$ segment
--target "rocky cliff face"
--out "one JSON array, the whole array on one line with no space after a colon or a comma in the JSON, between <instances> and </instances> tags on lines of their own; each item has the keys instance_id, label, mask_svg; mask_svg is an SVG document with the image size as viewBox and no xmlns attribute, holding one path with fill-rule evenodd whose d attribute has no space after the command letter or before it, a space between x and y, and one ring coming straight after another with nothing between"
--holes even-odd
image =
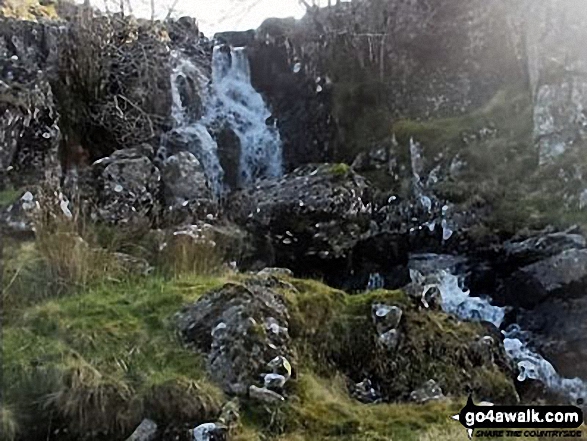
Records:
<instances>
[{"instance_id":1,"label":"rocky cliff face","mask_svg":"<svg viewBox=\"0 0 587 441\"><path fill-rule=\"evenodd\" d=\"M583 142L587 133L587 119L584 110L587 100L587 50L576 42L584 40L587 36L583 23L587 17L587 12L581 3L567 0L532 3L532 6L525 9L528 13L523 24L525 31L525 40L529 75L534 99L534 134L540 151L541 159L546 162L563 154L570 148Z\"/></svg>"},{"instance_id":2,"label":"rocky cliff face","mask_svg":"<svg viewBox=\"0 0 587 441\"><path fill-rule=\"evenodd\" d=\"M0 22L0 183L5 183L9 178L19 184L39 181L45 178L46 172L54 178L59 178L58 161L58 149L61 137L58 112L50 84L51 74L49 67L54 63L56 55L55 44L59 30L56 26L10 20Z\"/></svg>"}]
</instances>

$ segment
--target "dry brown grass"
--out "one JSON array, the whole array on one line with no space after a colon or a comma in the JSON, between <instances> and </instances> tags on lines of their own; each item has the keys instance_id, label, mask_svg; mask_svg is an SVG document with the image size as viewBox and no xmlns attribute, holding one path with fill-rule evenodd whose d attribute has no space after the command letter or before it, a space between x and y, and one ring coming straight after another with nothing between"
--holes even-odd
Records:
<instances>
[{"instance_id":1,"label":"dry brown grass","mask_svg":"<svg viewBox=\"0 0 587 441\"><path fill-rule=\"evenodd\" d=\"M217 243L212 238L210 234L202 228L195 226L191 226L182 231L174 232L163 245L160 258L162 267L169 273L175 276L185 274L207 275L218 274L221 270L223 261L222 254Z\"/></svg>"},{"instance_id":2,"label":"dry brown grass","mask_svg":"<svg viewBox=\"0 0 587 441\"><path fill-rule=\"evenodd\" d=\"M12 441L15 439L18 432L18 424L16 420L15 416L11 409L4 405L5 404L0 404L0 440L5 441Z\"/></svg>"},{"instance_id":3,"label":"dry brown grass","mask_svg":"<svg viewBox=\"0 0 587 441\"><path fill-rule=\"evenodd\" d=\"M62 385L58 391L48 396L45 405L49 408L54 408L60 417L67 421L80 433L89 431L105 433L118 433L130 429L140 417L140 404L133 403L134 392L129 384L116 377L103 374L94 367L80 357L70 357L65 361L61 379Z\"/></svg>"}]
</instances>

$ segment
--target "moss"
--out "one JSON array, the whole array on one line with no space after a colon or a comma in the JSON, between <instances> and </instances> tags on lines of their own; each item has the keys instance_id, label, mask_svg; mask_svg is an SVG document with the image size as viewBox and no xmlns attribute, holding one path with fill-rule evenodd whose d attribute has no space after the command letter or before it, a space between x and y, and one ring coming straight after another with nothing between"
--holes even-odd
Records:
<instances>
[{"instance_id":1,"label":"moss","mask_svg":"<svg viewBox=\"0 0 587 441\"><path fill-rule=\"evenodd\" d=\"M348 164L342 163L338 163L332 165L329 170L331 174L335 175L336 176L343 177L347 176L350 170L350 166Z\"/></svg>"},{"instance_id":2,"label":"moss","mask_svg":"<svg viewBox=\"0 0 587 441\"><path fill-rule=\"evenodd\" d=\"M297 395L286 404L268 414L264 420L258 417L261 410L257 409L256 430L265 434L269 426L276 432L273 439L277 440L324 441L329 440L352 441L417 440L419 432L435 426L445 427L450 425L449 416L458 412L463 404L448 401L444 402L429 403L424 405L398 404L365 405L351 398L348 393L345 381L341 376L331 377L321 377L309 371L304 371L300 375L296 385Z\"/></svg>"},{"instance_id":3,"label":"moss","mask_svg":"<svg viewBox=\"0 0 587 441\"><path fill-rule=\"evenodd\" d=\"M183 348L175 338L170 319L184 304L192 302L204 293L227 281L219 277L185 276L172 279L152 276L146 279L103 283L72 296L42 301L34 305L7 311L3 343L5 356L3 386L11 424L22 428L21 435L32 439L46 432L47 426L66 428L75 435L89 431L99 432L109 439L126 436L144 417L154 418L160 424L192 424L214 420L225 398L217 387L211 384L205 372L205 360L190 350ZM478 391L506 390L500 397L507 401L509 383L502 373L492 368L474 368L467 364L467 343L481 332L479 326L460 323L441 313L418 311L401 291L377 291L356 295L349 295L312 280L287 279L295 289L283 284L281 289L290 311L290 332L299 360L287 402L272 407L245 401L241 412L242 424L234 438L238 440L261 439L314 441L419 440L420 434L434 427L450 429L448 417L462 407L461 400L419 405L389 403L378 405L366 405L350 398L346 381L361 381L365 372L373 373L375 380L390 392L396 391L398 398L429 378L436 378L445 390L458 396L463 393L465 384ZM371 305L376 302L400 305L404 311L401 330L404 338L396 358L380 352L371 320ZM394 380L386 386L385 377Z\"/></svg>"},{"instance_id":4,"label":"moss","mask_svg":"<svg viewBox=\"0 0 587 441\"><path fill-rule=\"evenodd\" d=\"M355 295L348 295L315 282L293 282L299 292L286 294L292 316L290 330L296 342L304 364L320 375L325 375L337 371L342 372L354 382L362 381L367 373L387 396L400 400L406 399L412 391L431 379L436 380L447 394L464 395L470 390L475 391L480 399L492 399L504 402L513 402L517 399L514 386L507 374L494 365L477 366L471 351L471 343L484 334L484 328L478 324L460 322L441 312L418 310L403 292L381 290ZM378 344L376 331L371 318L371 310L374 303L382 303L399 306L404 312L400 328L401 339L395 354L390 354Z\"/></svg>"},{"instance_id":5,"label":"moss","mask_svg":"<svg viewBox=\"0 0 587 441\"><path fill-rule=\"evenodd\" d=\"M17 201L21 193L20 189L8 188L0 192L0 209L7 207L13 203Z\"/></svg>"}]
</instances>

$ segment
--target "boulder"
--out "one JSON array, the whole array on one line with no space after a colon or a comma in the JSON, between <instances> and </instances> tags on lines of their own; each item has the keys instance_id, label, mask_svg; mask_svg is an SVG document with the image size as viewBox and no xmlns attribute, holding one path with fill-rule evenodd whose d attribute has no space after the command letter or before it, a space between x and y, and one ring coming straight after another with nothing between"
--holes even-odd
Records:
<instances>
[{"instance_id":1,"label":"boulder","mask_svg":"<svg viewBox=\"0 0 587 441\"><path fill-rule=\"evenodd\" d=\"M267 363L279 356L283 356L290 360L292 356L288 331L289 316L284 300L280 294L266 286L264 282L257 283L253 280L242 284L230 283L205 295L192 305L177 314L176 319L181 337L188 344L208 355L208 371L212 378L229 394L245 396L251 392L251 386L257 387L253 392L263 392L255 385L265 370ZM277 325L281 332L267 332L264 324L270 321Z\"/></svg>"},{"instance_id":2,"label":"boulder","mask_svg":"<svg viewBox=\"0 0 587 441\"><path fill-rule=\"evenodd\" d=\"M366 404L373 403L377 403L381 401L381 397L379 393L374 389L372 382L368 379L364 379L363 381L355 384L351 386L350 390L353 397L359 401Z\"/></svg>"},{"instance_id":3,"label":"boulder","mask_svg":"<svg viewBox=\"0 0 587 441\"><path fill-rule=\"evenodd\" d=\"M164 185L164 194L166 204L170 206L180 205L188 201L198 199L210 199L212 196L203 167L196 157L191 153L187 151L182 151L169 157L165 160L161 168L161 175Z\"/></svg>"},{"instance_id":4,"label":"boulder","mask_svg":"<svg viewBox=\"0 0 587 441\"><path fill-rule=\"evenodd\" d=\"M548 258L518 269L504 283L504 287L499 298L507 305L532 309L546 300L558 297L566 299L584 296L587 283L587 249L570 249Z\"/></svg>"},{"instance_id":5,"label":"boulder","mask_svg":"<svg viewBox=\"0 0 587 441\"><path fill-rule=\"evenodd\" d=\"M410 395L410 399L416 403L423 404L429 401L443 399L444 395L442 390L435 380L429 380L420 388L413 391Z\"/></svg>"},{"instance_id":6,"label":"boulder","mask_svg":"<svg viewBox=\"0 0 587 441\"><path fill-rule=\"evenodd\" d=\"M192 431L193 441L227 441L227 430L226 428L215 423L206 423L198 426Z\"/></svg>"},{"instance_id":7,"label":"boulder","mask_svg":"<svg viewBox=\"0 0 587 441\"><path fill-rule=\"evenodd\" d=\"M8 181L16 186L36 184L46 178L58 179L60 173L58 157L58 150L61 139L61 134L58 123L59 117L50 83L50 70L55 50L53 46L57 27L27 21L4 19L0 21L0 186Z\"/></svg>"},{"instance_id":8,"label":"boulder","mask_svg":"<svg viewBox=\"0 0 587 441\"><path fill-rule=\"evenodd\" d=\"M34 235L34 228L32 215L40 206L38 201L30 191L27 191L15 202L0 211L0 223L3 233L20 236L30 236Z\"/></svg>"},{"instance_id":9,"label":"boulder","mask_svg":"<svg viewBox=\"0 0 587 441\"><path fill-rule=\"evenodd\" d=\"M153 421L149 419L144 419L136 429L126 441L153 441L156 436L158 428L157 424Z\"/></svg>"},{"instance_id":10,"label":"boulder","mask_svg":"<svg viewBox=\"0 0 587 441\"><path fill-rule=\"evenodd\" d=\"M251 384L249 391L249 395L251 399L269 404L277 403L286 400L280 394L273 391L265 387L261 388Z\"/></svg>"},{"instance_id":11,"label":"boulder","mask_svg":"<svg viewBox=\"0 0 587 441\"><path fill-rule=\"evenodd\" d=\"M161 178L160 173L151 160L153 149L145 144L140 146L116 151L111 155L95 162L89 171L94 177L89 179L90 185L90 196L94 205L90 207L94 218L110 224L119 225L141 225L150 224L159 208L159 190Z\"/></svg>"},{"instance_id":12,"label":"boulder","mask_svg":"<svg viewBox=\"0 0 587 441\"><path fill-rule=\"evenodd\" d=\"M503 244L504 260L504 266L510 268L515 268L531 264L543 259L548 258L567 250L572 249L583 249L587 247L587 239L572 227L571 229L564 231L554 231L548 229L532 236L507 241Z\"/></svg>"},{"instance_id":13,"label":"boulder","mask_svg":"<svg viewBox=\"0 0 587 441\"><path fill-rule=\"evenodd\" d=\"M519 314L518 323L522 328L531 332L533 345L554 365L557 371L565 378L573 378L577 377L587 380L587 295L579 298L564 299L558 298L550 298L530 311Z\"/></svg>"},{"instance_id":14,"label":"boulder","mask_svg":"<svg viewBox=\"0 0 587 441\"><path fill-rule=\"evenodd\" d=\"M267 264L291 269L295 274L312 275L326 278L329 282L338 283L346 277L351 269L351 258L354 247L370 229L370 192L366 181L344 165L323 164L303 167L277 181L263 181L253 188L239 192L229 202L237 222L245 226L259 241L266 240L268 251L264 257Z\"/></svg>"}]
</instances>

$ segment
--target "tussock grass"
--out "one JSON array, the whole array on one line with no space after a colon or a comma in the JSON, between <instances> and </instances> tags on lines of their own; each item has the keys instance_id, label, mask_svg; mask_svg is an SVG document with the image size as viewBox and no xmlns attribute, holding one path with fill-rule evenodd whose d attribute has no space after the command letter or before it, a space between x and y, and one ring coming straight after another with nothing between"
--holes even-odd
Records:
<instances>
[{"instance_id":1,"label":"tussock grass","mask_svg":"<svg viewBox=\"0 0 587 441\"><path fill-rule=\"evenodd\" d=\"M4 404L0 404L0 440L5 441L14 441L18 432L18 424L15 416L11 409L7 407Z\"/></svg>"},{"instance_id":2,"label":"tussock grass","mask_svg":"<svg viewBox=\"0 0 587 441\"><path fill-rule=\"evenodd\" d=\"M223 255L219 245L207 231L195 227L191 230L176 232L167 239L162 250L159 258L160 266L167 274L175 275L192 274L209 275L221 273L223 261Z\"/></svg>"},{"instance_id":3,"label":"tussock grass","mask_svg":"<svg viewBox=\"0 0 587 441\"><path fill-rule=\"evenodd\" d=\"M178 421L196 423L215 418L223 399L222 393L207 381L202 357L183 347L176 338L170 318L182 306L222 283L220 279L195 276L171 281L154 276L146 279L104 283L73 296L52 299L11 313L3 334L4 365L3 390L24 436L40 436L52 419L53 428L60 424L73 434L96 433L111 437L126 437L144 417L157 416L157 421L164 423Z\"/></svg>"}]
</instances>

